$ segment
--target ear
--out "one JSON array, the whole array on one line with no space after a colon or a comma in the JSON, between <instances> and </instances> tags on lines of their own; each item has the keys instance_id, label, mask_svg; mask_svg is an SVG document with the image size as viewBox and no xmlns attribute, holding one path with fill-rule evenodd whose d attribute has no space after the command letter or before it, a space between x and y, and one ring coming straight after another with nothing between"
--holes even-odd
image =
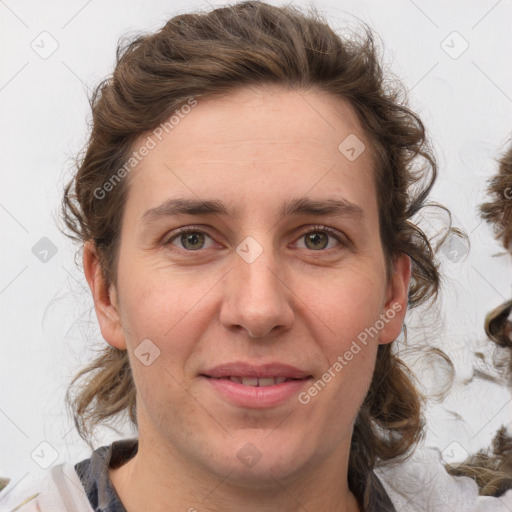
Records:
<instances>
[{"instance_id":1,"label":"ear","mask_svg":"<svg viewBox=\"0 0 512 512\"><path fill-rule=\"evenodd\" d=\"M411 258L402 252L394 261L392 274L387 287L386 301L380 317L384 325L379 334L379 344L385 344L394 341L399 335L402 329L403 324L407 309L409 284L411 275Z\"/></svg>"},{"instance_id":2,"label":"ear","mask_svg":"<svg viewBox=\"0 0 512 512\"><path fill-rule=\"evenodd\" d=\"M92 293L95 309L101 332L105 340L112 346L121 350L126 349L126 342L119 314L117 293L114 285L107 285L103 270L95 247L93 242L89 241L84 244L83 259L83 266L85 276Z\"/></svg>"}]
</instances>

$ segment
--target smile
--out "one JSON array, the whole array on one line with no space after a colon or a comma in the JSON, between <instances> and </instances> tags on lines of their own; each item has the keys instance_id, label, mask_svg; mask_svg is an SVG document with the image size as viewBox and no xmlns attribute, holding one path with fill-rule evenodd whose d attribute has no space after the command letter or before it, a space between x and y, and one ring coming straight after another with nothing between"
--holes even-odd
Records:
<instances>
[{"instance_id":1,"label":"smile","mask_svg":"<svg viewBox=\"0 0 512 512\"><path fill-rule=\"evenodd\" d=\"M296 380L302 380L283 377L264 377L260 378L246 377L231 376L229 377L223 377L223 379L227 379L233 382L246 386L261 387L265 387L277 385L287 381Z\"/></svg>"},{"instance_id":2,"label":"smile","mask_svg":"<svg viewBox=\"0 0 512 512\"><path fill-rule=\"evenodd\" d=\"M201 378L216 397L238 408L251 409L267 409L290 403L295 404L297 397L312 380L312 377L306 377L298 379L282 377L263 377L259 378L251 377L238 377L234 376L219 378L213 378L202 375Z\"/></svg>"}]
</instances>

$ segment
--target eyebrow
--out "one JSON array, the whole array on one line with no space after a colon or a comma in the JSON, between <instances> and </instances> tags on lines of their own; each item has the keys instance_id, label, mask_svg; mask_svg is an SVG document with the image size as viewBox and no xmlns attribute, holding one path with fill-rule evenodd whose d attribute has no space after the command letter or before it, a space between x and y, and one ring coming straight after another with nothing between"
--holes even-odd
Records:
<instances>
[{"instance_id":1,"label":"eyebrow","mask_svg":"<svg viewBox=\"0 0 512 512\"><path fill-rule=\"evenodd\" d=\"M176 216L181 215L225 215L235 217L240 215L239 208L229 207L223 202L216 200L203 200L179 198L168 200L158 206L145 211L142 218L144 224L148 223L159 218ZM279 214L281 218L294 215L302 214L316 216L332 216L337 215L353 217L360 221L364 219L364 210L359 206L344 199L336 199L314 200L307 198L296 198L286 202L281 209Z\"/></svg>"}]
</instances>

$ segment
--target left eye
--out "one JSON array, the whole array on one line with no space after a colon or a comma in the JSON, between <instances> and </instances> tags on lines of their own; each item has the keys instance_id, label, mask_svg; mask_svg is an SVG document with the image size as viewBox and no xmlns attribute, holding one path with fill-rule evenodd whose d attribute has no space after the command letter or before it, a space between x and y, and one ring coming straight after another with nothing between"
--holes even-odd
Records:
<instances>
[{"instance_id":1,"label":"left eye","mask_svg":"<svg viewBox=\"0 0 512 512\"><path fill-rule=\"evenodd\" d=\"M333 231L327 228L323 227L316 227L302 234L299 240L304 240L305 244L305 248L315 250L319 250L330 249L339 244L344 245L341 241L339 236ZM334 245L329 246L329 238L334 239L336 243Z\"/></svg>"}]
</instances>

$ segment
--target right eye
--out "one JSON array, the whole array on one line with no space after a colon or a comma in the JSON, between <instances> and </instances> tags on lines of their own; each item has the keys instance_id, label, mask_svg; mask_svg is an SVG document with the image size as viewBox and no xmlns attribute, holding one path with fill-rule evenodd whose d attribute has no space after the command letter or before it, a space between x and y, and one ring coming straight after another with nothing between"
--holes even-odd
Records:
<instances>
[{"instance_id":1,"label":"right eye","mask_svg":"<svg viewBox=\"0 0 512 512\"><path fill-rule=\"evenodd\" d=\"M213 241L209 235L193 226L189 226L184 228L181 228L171 233L172 236L164 242L164 246L172 245L176 246L175 241L179 242L178 248L182 250L191 252L206 248L204 245L207 238Z\"/></svg>"}]
</instances>

